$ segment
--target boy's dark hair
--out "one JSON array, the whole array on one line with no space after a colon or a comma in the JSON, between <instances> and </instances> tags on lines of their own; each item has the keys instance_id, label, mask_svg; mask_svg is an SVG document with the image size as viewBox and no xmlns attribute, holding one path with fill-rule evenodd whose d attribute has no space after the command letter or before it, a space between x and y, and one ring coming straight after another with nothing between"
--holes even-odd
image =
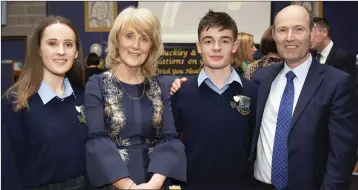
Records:
<instances>
[{"instance_id":1,"label":"boy's dark hair","mask_svg":"<svg viewBox=\"0 0 358 190\"><path fill-rule=\"evenodd\" d=\"M326 19L322 17L315 17L314 16L313 21L320 29L322 29L326 28L327 30L328 36L330 36L330 26L327 19Z\"/></svg>"},{"instance_id":2,"label":"boy's dark hair","mask_svg":"<svg viewBox=\"0 0 358 190\"><path fill-rule=\"evenodd\" d=\"M221 28L220 31L228 29L233 31L233 35L234 39L232 40L236 40L237 38L238 30L237 26L235 22L227 13L223 12L215 12L211 10L209 10L209 12L200 20L198 28L198 36L200 41L200 35L201 31L205 30L209 30L212 27L219 27Z\"/></svg>"},{"instance_id":3,"label":"boy's dark hair","mask_svg":"<svg viewBox=\"0 0 358 190\"><path fill-rule=\"evenodd\" d=\"M87 66L94 65L98 66L100 63L100 57L95 53L90 53L87 58L87 61L86 62Z\"/></svg>"}]
</instances>

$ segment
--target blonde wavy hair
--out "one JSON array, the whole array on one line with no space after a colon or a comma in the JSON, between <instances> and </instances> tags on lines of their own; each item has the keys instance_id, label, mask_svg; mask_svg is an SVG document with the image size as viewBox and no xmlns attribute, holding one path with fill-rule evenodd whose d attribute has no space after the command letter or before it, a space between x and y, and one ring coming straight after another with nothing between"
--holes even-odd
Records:
<instances>
[{"instance_id":1,"label":"blonde wavy hair","mask_svg":"<svg viewBox=\"0 0 358 190\"><path fill-rule=\"evenodd\" d=\"M157 68L158 64L158 60L164 50L160 31L161 27L159 19L150 11L146 8L142 8L128 7L121 12L116 18L110 31L108 41L108 46L106 50L107 54L106 59L106 63L108 67L112 69L119 64L123 63L120 57L118 47L119 41L118 34L122 31L126 29L131 27L139 33L148 35L152 42L152 46L149 55L146 60L143 64L141 68L141 73L145 78L149 78L156 75Z\"/></svg>"},{"instance_id":2,"label":"blonde wavy hair","mask_svg":"<svg viewBox=\"0 0 358 190\"><path fill-rule=\"evenodd\" d=\"M234 63L236 68L240 68L243 61L244 62L249 62L248 53L247 53L254 43L254 36L248 33L243 32L239 32L237 36L238 45L238 49L235 54L234 57Z\"/></svg>"}]
</instances>

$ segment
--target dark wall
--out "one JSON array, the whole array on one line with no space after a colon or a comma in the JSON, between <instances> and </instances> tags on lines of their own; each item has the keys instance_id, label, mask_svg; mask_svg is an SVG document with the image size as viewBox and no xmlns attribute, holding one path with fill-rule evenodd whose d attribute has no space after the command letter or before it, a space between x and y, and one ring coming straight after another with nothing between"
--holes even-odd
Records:
<instances>
[{"instance_id":1,"label":"dark wall","mask_svg":"<svg viewBox=\"0 0 358 190\"><path fill-rule=\"evenodd\" d=\"M273 24L275 15L281 10L285 7L290 5L292 3L289 1L278 1L274 2L271 2L271 24Z\"/></svg>"},{"instance_id":2,"label":"dark wall","mask_svg":"<svg viewBox=\"0 0 358 190\"><path fill-rule=\"evenodd\" d=\"M1 41L1 48L2 46L1 55L1 60L24 60L25 58L25 48L26 44L24 39L6 39L2 38ZM3 64L2 62L1 67L1 94L3 94L12 84L12 64L7 64L9 63Z\"/></svg>"},{"instance_id":3,"label":"dark wall","mask_svg":"<svg viewBox=\"0 0 358 190\"><path fill-rule=\"evenodd\" d=\"M337 45L353 54L357 54L358 52L358 10L358 1L345 1L341 2L333 1L325 1L323 4L323 13L325 18L328 19L329 23L331 26L331 35L332 39Z\"/></svg>"}]
</instances>

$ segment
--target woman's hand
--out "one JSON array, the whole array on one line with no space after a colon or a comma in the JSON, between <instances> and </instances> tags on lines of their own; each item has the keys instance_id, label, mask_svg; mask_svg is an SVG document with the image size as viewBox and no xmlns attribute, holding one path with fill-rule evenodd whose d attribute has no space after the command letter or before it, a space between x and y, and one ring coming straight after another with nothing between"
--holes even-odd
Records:
<instances>
[{"instance_id":1,"label":"woman's hand","mask_svg":"<svg viewBox=\"0 0 358 190\"><path fill-rule=\"evenodd\" d=\"M113 183L114 186L118 189L135 189L133 188L137 186L130 178L126 177L127 178L123 178Z\"/></svg>"}]
</instances>

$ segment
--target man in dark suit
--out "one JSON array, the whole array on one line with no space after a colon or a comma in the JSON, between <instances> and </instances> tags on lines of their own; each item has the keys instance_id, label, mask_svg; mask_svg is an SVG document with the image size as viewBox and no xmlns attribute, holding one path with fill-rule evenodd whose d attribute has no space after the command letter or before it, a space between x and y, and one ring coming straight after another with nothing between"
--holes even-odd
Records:
<instances>
[{"instance_id":1,"label":"man in dark suit","mask_svg":"<svg viewBox=\"0 0 358 190\"><path fill-rule=\"evenodd\" d=\"M318 189L325 190L347 190L356 159L356 154L358 143L358 105L357 98L354 92L352 76L326 64L319 64L309 53L311 34L313 22L305 8L295 5L291 5L280 11L275 17L273 35L280 55L285 59L283 63L257 70L251 80L259 85L257 107L256 127L254 133L251 150L251 158L254 177L254 189L273 189L310 190Z\"/></svg>"},{"instance_id":2,"label":"man in dark suit","mask_svg":"<svg viewBox=\"0 0 358 190\"><path fill-rule=\"evenodd\" d=\"M356 74L356 68L355 63L356 61L355 57L346 51L340 48L335 44L333 42L330 37L330 27L328 21L324 18L318 17L313 18L314 24L313 32L314 34L311 40L311 49L317 51L315 58L322 64L327 64L344 71L350 74L355 78Z\"/></svg>"}]
</instances>

